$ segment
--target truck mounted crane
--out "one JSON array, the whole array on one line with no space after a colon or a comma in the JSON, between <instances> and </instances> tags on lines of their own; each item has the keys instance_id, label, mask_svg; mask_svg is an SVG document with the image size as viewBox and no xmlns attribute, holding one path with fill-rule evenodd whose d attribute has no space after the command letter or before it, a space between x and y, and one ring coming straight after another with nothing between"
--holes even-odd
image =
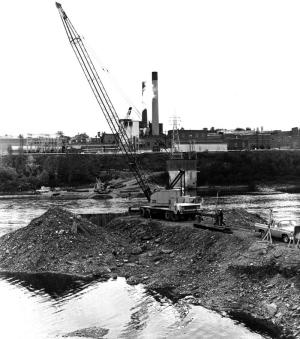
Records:
<instances>
[{"instance_id":1,"label":"truck mounted crane","mask_svg":"<svg viewBox=\"0 0 300 339\"><path fill-rule=\"evenodd\" d=\"M112 132L117 139L122 152L128 158L129 167L132 171L138 184L141 188L150 205L140 207L141 214L147 217L154 214L162 216L169 220L178 220L180 216L185 217L190 216L194 217L200 210L200 204L195 202L195 197L184 196L182 188L174 188L176 183L183 177L185 171L181 170L166 190L152 192L146 178L140 170L134 148L128 137L124 128L120 121L119 117L103 84L79 34L78 34L60 3L56 2L56 6L58 10L69 41L79 63L89 84L105 118Z\"/></svg>"}]
</instances>

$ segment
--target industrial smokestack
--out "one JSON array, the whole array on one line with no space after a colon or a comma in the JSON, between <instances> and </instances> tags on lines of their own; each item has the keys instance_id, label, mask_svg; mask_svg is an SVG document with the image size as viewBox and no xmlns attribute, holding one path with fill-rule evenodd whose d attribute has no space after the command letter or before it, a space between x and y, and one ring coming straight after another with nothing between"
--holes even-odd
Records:
<instances>
[{"instance_id":1,"label":"industrial smokestack","mask_svg":"<svg viewBox=\"0 0 300 339\"><path fill-rule=\"evenodd\" d=\"M143 108L142 115L142 125L141 123L142 128L146 128L148 127L147 110L144 98L145 93L146 89L146 83L144 80L142 83L142 104Z\"/></svg>"},{"instance_id":2,"label":"industrial smokestack","mask_svg":"<svg viewBox=\"0 0 300 339\"><path fill-rule=\"evenodd\" d=\"M146 83L144 80L142 83L142 103L144 104L145 103L144 100L144 96L146 88Z\"/></svg>"},{"instance_id":3,"label":"industrial smokestack","mask_svg":"<svg viewBox=\"0 0 300 339\"><path fill-rule=\"evenodd\" d=\"M159 119L158 100L158 76L157 72L152 72L152 83L153 89L152 108L152 135L157 136L155 135L159 135Z\"/></svg>"},{"instance_id":4,"label":"industrial smokestack","mask_svg":"<svg viewBox=\"0 0 300 339\"><path fill-rule=\"evenodd\" d=\"M144 128L148 127L147 113L147 109L145 108L142 112L142 127Z\"/></svg>"}]
</instances>

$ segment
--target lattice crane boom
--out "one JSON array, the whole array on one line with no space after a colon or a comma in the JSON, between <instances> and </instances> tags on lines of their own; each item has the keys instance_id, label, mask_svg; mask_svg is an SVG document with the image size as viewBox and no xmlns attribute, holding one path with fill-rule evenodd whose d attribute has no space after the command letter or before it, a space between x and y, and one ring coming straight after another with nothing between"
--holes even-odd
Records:
<instances>
[{"instance_id":1,"label":"lattice crane boom","mask_svg":"<svg viewBox=\"0 0 300 339\"><path fill-rule=\"evenodd\" d=\"M75 29L62 7L61 4L56 2L56 6L58 10L67 35L72 48L81 67L88 82L99 105L112 132L118 140L120 146L122 151L127 157L130 169L133 170L134 175L137 182L143 191L149 202L152 193L146 179L139 169L133 147L122 124L119 121L119 117L96 70L96 69L90 57L80 36Z\"/></svg>"}]
</instances>

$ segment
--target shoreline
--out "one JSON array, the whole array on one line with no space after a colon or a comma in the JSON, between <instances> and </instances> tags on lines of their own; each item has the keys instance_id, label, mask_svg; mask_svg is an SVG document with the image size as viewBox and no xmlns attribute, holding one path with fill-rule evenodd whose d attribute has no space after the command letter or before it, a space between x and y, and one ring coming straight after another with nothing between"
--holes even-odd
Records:
<instances>
[{"instance_id":1,"label":"shoreline","mask_svg":"<svg viewBox=\"0 0 300 339\"><path fill-rule=\"evenodd\" d=\"M95 199L108 199L116 196L116 195L124 197L144 197L142 191L135 185L126 189L122 188L115 188L106 194L101 194L95 193L92 189L81 191L72 190L71 188L67 188L60 191L53 191L44 194L40 194L31 191L29 192L0 192L0 200L11 199L22 199L26 198L31 199L40 199L63 200ZM213 196L218 193L221 196L246 194L253 195L271 195L289 193L300 193L300 184L291 183L275 184L269 183L271 184L257 184L255 190L250 190L248 185L220 185L198 186L197 189L197 196ZM188 191L193 195L196 191L195 189Z\"/></svg>"}]
</instances>

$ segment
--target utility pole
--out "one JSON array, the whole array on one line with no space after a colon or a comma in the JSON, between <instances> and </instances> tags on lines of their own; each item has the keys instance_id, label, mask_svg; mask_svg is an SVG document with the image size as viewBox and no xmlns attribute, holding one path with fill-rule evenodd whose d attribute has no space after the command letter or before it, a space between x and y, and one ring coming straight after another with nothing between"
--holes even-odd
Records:
<instances>
[{"instance_id":1,"label":"utility pole","mask_svg":"<svg viewBox=\"0 0 300 339\"><path fill-rule=\"evenodd\" d=\"M182 159L182 152L180 151L180 147L179 128L180 118L177 116L173 116L172 118L171 116L172 122L172 132L171 151L171 158L173 159L179 155L179 158Z\"/></svg>"}]
</instances>

